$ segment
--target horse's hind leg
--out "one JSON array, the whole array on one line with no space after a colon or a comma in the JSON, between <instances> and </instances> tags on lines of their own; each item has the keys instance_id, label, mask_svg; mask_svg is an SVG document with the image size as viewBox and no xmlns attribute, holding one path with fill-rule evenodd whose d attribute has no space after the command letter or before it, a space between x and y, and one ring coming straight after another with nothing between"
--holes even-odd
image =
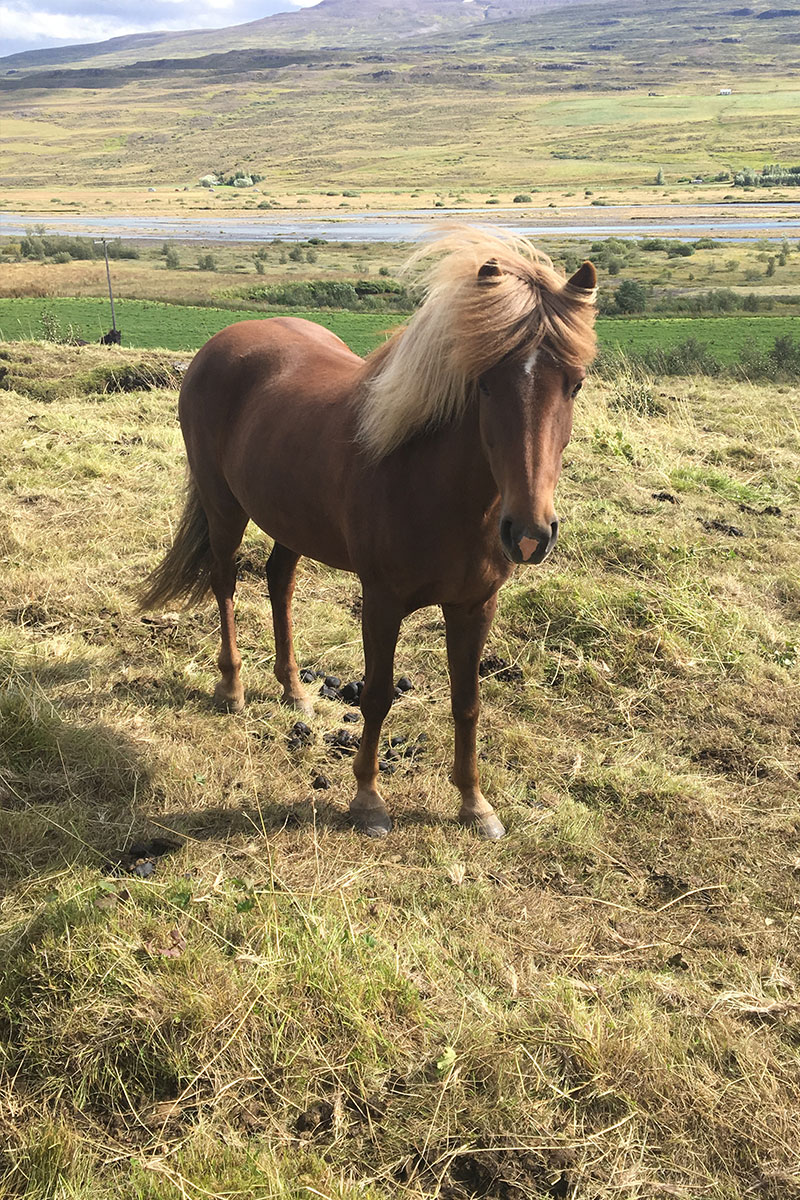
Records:
<instances>
[{"instance_id":1,"label":"horse's hind leg","mask_svg":"<svg viewBox=\"0 0 800 1200\"><path fill-rule=\"evenodd\" d=\"M223 711L240 712L244 707L244 693L240 672L242 660L237 648L234 611L234 595L236 584L236 554L249 518L232 498L224 517L213 511L206 510L209 524L209 537L213 559L211 570L211 586L219 608L221 631L221 647L217 662L221 675L214 692L214 705Z\"/></svg>"},{"instance_id":2,"label":"horse's hind leg","mask_svg":"<svg viewBox=\"0 0 800 1200\"><path fill-rule=\"evenodd\" d=\"M283 689L283 699L285 703L307 715L313 715L313 706L306 696L301 684L293 646L291 603L295 585L296 571L299 555L276 542L267 563L266 572L271 604L276 653L274 672Z\"/></svg>"}]
</instances>

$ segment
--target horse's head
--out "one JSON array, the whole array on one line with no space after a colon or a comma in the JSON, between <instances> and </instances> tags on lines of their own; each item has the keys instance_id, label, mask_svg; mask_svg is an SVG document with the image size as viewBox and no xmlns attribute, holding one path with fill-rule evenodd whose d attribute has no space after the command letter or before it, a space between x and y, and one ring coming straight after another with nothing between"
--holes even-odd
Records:
<instances>
[{"instance_id":1,"label":"horse's head","mask_svg":"<svg viewBox=\"0 0 800 1200\"><path fill-rule=\"evenodd\" d=\"M559 523L554 507L554 495L561 469L563 451L571 436L574 400L587 373L576 354L560 352L557 343L546 336L533 349L528 345L486 371L480 378L480 429L485 452L501 497L500 536L504 553L511 562L542 563L556 543ZM594 266L586 262L564 285L562 314L569 324L569 296L573 290L585 310L585 296L596 288L597 278ZM480 270L488 282L498 269L489 262Z\"/></svg>"}]
</instances>

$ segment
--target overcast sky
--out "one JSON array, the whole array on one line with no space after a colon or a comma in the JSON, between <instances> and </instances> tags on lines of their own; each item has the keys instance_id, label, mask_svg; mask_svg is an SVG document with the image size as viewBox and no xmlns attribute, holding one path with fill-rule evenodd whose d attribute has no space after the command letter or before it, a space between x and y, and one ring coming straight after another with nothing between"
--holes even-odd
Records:
<instances>
[{"instance_id":1,"label":"overcast sky","mask_svg":"<svg viewBox=\"0 0 800 1200\"><path fill-rule=\"evenodd\" d=\"M80 0L0 0L0 56L28 49L99 41L126 34L156 30L179 30L202 28L219 28L254 20L277 12L312 6L316 0L181 0Z\"/></svg>"}]
</instances>

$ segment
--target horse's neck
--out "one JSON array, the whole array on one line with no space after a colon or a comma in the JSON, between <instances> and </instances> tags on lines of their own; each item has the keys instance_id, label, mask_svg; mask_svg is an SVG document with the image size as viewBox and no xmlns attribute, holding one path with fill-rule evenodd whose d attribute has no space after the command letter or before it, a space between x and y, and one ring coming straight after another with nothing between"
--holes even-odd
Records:
<instances>
[{"instance_id":1,"label":"horse's neck","mask_svg":"<svg viewBox=\"0 0 800 1200\"><path fill-rule=\"evenodd\" d=\"M479 409L477 404L472 404L460 420L440 431L442 442L442 452L447 454L455 466L460 481L464 500L482 512L487 512L499 498L498 488L490 469L480 434Z\"/></svg>"}]
</instances>

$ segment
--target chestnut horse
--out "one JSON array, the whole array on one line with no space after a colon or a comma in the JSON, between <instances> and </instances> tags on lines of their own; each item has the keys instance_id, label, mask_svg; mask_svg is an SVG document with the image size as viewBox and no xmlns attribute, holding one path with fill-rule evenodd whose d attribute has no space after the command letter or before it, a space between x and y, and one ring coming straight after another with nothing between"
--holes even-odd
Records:
<instances>
[{"instance_id":1,"label":"chestnut horse","mask_svg":"<svg viewBox=\"0 0 800 1200\"><path fill-rule=\"evenodd\" d=\"M568 281L525 241L464 228L449 234L413 256L436 255L424 279L426 297L407 325L363 361L332 333L309 321L287 317L237 323L214 336L193 359L180 392L180 417L189 463L188 493L174 544L149 579L142 607L157 607L180 598L196 603L212 590L220 609L222 642L214 701L220 708L239 712L245 704L233 618L237 551L250 518L275 540L266 568L275 637L275 672L287 703L305 713L312 711L300 682L292 641L291 603L298 560L304 555L361 577L365 682L360 702L365 725L353 766L358 788L349 810L356 829L377 838L390 832L391 820L377 786L379 733L393 698L393 653L403 617L425 605L440 604L445 620L456 745L452 781L461 793L460 821L494 840L506 831L480 790L476 758L479 661L496 607L498 591L518 563L541 563L553 549L558 531L554 493L572 423L573 402L594 352L596 269L586 262Z\"/></svg>"}]
</instances>

